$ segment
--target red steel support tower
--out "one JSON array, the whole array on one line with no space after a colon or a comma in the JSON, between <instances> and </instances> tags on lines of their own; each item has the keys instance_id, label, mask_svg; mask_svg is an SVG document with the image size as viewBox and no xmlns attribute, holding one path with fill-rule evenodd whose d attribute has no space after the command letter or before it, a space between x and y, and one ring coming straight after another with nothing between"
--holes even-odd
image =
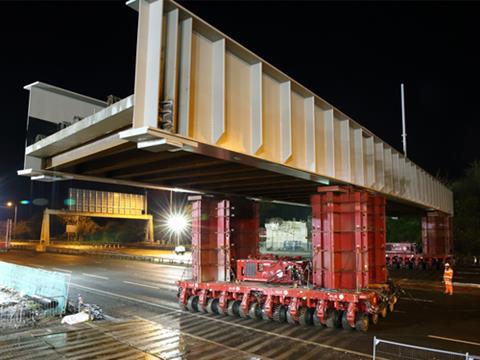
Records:
<instances>
[{"instance_id":1,"label":"red steel support tower","mask_svg":"<svg viewBox=\"0 0 480 360\"><path fill-rule=\"evenodd\" d=\"M424 256L431 258L445 258L453 254L453 236L452 217L440 212L431 212L422 218L422 234L423 252Z\"/></svg>"}]
</instances>

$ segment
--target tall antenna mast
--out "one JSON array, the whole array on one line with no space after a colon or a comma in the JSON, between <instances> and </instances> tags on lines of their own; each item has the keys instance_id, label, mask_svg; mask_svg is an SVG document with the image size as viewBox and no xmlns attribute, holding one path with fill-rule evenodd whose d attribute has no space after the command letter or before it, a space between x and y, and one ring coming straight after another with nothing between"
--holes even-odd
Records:
<instances>
[{"instance_id":1,"label":"tall antenna mast","mask_svg":"<svg viewBox=\"0 0 480 360\"><path fill-rule=\"evenodd\" d=\"M407 156L407 147L406 136L407 138L406 129L405 108L404 89L404 85L405 84L401 83L401 99L402 119L402 134L403 152L406 158Z\"/></svg>"}]
</instances>

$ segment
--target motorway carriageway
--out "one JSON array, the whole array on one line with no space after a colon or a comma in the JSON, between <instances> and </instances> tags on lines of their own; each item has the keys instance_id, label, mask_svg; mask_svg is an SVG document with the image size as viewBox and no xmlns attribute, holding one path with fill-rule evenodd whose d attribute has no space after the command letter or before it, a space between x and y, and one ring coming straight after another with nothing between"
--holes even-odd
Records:
<instances>
[{"instance_id":1,"label":"motorway carriageway","mask_svg":"<svg viewBox=\"0 0 480 360\"><path fill-rule=\"evenodd\" d=\"M109 259L97 257L14 251L0 255L0 260L71 274L70 298L75 299L80 293L86 302L95 303L101 306L106 314L116 319L142 322L136 325L132 323L130 339L137 335L139 341L148 338L148 334L134 333L137 325L154 329L150 323L175 332L177 337L182 335L182 345L196 349L195 358L207 359L221 351L231 358L311 359L317 358L328 359L362 359L371 357L373 335L384 339L447 350L480 354L480 306L480 291L447 297L435 290L409 290L409 295L399 301L395 312L365 333L333 329L306 328L276 323L185 312L178 310L175 281L189 275L189 267L154 264L141 262Z\"/></svg>"}]
</instances>

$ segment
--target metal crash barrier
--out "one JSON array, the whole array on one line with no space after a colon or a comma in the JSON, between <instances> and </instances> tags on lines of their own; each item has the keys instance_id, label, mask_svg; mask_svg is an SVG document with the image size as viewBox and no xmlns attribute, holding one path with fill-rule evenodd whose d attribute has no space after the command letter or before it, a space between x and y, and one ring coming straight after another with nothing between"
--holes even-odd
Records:
<instances>
[{"instance_id":1,"label":"metal crash barrier","mask_svg":"<svg viewBox=\"0 0 480 360\"><path fill-rule=\"evenodd\" d=\"M413 359L422 359L429 360L427 359L444 360L458 360L462 359L469 360L479 360L480 356L470 355L468 352L464 353L452 352L438 349L423 347L407 344L384 340L374 337L373 340L373 360L380 359L398 360Z\"/></svg>"}]
</instances>

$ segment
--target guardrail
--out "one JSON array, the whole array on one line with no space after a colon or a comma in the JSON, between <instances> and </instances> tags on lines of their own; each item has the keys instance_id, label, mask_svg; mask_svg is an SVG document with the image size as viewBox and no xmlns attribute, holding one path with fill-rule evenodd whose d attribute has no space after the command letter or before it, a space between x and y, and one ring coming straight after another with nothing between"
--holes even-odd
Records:
<instances>
[{"instance_id":1,"label":"guardrail","mask_svg":"<svg viewBox=\"0 0 480 360\"><path fill-rule=\"evenodd\" d=\"M422 359L449 360L461 359L470 360L480 360L480 356L470 355L468 352L464 353L453 352L437 349L418 346L385 340L374 337L373 340L373 360L386 358L390 360Z\"/></svg>"}]
</instances>

